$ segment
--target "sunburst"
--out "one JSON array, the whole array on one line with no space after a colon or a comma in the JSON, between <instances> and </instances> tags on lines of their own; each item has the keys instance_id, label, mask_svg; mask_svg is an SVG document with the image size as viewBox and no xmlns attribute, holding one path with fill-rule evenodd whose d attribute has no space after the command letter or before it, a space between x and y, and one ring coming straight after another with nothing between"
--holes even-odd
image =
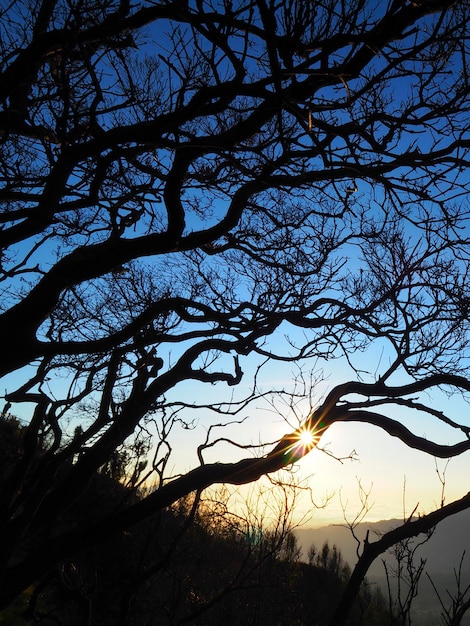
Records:
<instances>
[{"instance_id":1,"label":"sunburst","mask_svg":"<svg viewBox=\"0 0 470 626\"><path fill-rule=\"evenodd\" d=\"M304 429L300 431L299 436L299 445L302 445L303 447L309 449L307 448L313 447L316 442L316 439L314 434L312 430L308 429Z\"/></svg>"},{"instance_id":2,"label":"sunburst","mask_svg":"<svg viewBox=\"0 0 470 626\"><path fill-rule=\"evenodd\" d=\"M291 439L292 444L285 448L284 454L291 456L296 460L302 457L318 444L319 437L313 429L303 426L305 427L300 428Z\"/></svg>"}]
</instances>

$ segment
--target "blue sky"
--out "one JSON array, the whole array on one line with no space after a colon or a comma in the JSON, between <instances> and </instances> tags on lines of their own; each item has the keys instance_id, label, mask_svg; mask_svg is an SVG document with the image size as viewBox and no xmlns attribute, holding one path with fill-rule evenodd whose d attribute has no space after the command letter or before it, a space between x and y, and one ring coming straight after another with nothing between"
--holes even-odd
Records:
<instances>
[{"instance_id":1,"label":"blue sky","mask_svg":"<svg viewBox=\"0 0 470 626\"><path fill-rule=\"evenodd\" d=\"M320 440L319 449L314 449L297 464L293 477L311 491L300 496L296 506L295 520L314 526L344 522L344 506L350 519L361 511L360 484L365 492L369 492L367 520L373 521L392 518L402 518L414 512L426 513L440 506L443 488L441 479L445 477L445 503L464 495L468 490L468 477L470 470L470 455L462 455L447 462L410 448L376 427L358 423L337 423L328 429ZM306 417L310 410L309 400L300 401L296 407L296 415L279 397L274 406L261 398L232 418L236 420L246 419L244 423L213 429L212 438L227 437L243 444L275 441L290 431L299 418ZM201 409L191 417L196 417L194 430L176 428L173 434L174 450L168 468L174 474L189 470L197 464L195 449L197 444L203 440L209 426L222 422L221 417ZM388 410L387 415L404 422L415 434L446 444L456 440L455 432L441 423L396 408ZM275 388L293 389L293 380L299 372L290 364L274 362L262 368L259 378L260 390ZM344 361L338 360L325 364L324 373L327 378L317 382L311 398L311 403L320 402L328 391L336 385L355 378L353 373ZM464 419L470 408L462 398L449 399L445 394L436 393L431 400L433 408L443 408L451 417ZM203 454L206 462L233 461L252 454L221 442ZM197 403L208 399L207 390L202 384L187 382L174 394L181 399L181 391L185 400L193 399ZM234 390L236 399L250 392L250 362L254 367L254 359L245 362L246 377L238 389ZM219 386L211 389L211 398L226 401L234 391L230 388ZM290 476L282 471L279 476L288 481ZM253 487L242 488L242 493L248 494ZM190 416L192 412L184 411L181 416Z\"/></svg>"},{"instance_id":2,"label":"blue sky","mask_svg":"<svg viewBox=\"0 0 470 626\"><path fill-rule=\"evenodd\" d=\"M396 517L411 512L419 502L419 511L428 511L441 501L441 486L433 459L404 445L376 428L357 424L337 424L327 431L320 443L337 457L349 456L354 449L357 460L337 461L324 453L315 450L299 463L300 471L311 486L318 505L330 494L336 494L326 509L314 509L312 523L333 519L341 522L342 512L338 494L353 513L359 508L358 480L371 495L370 519ZM247 418L245 422L214 431L215 436L231 436L245 444L276 441L297 424L296 420L307 417L311 408L307 400L297 406L297 415L292 414L288 405L278 402L276 411L266 401L259 399L241 411L236 419ZM305 369L323 370L325 379L316 382L312 399L313 407L336 385L362 377L368 382L385 369L393 356L381 342L376 342L366 351L351 355L358 371L353 371L344 360L305 362ZM302 189L295 194L295 201L316 202L319 207L333 197L336 202L353 182L358 189L349 202L352 212L364 206L373 214L380 214L384 196L383 190L371 180L363 181L342 179L334 189L320 180L309 190ZM183 429L176 426L173 432L174 451L169 464L174 474L190 469L197 464L196 447L205 437L206 429L221 419L207 410L199 410L193 415L187 410L183 414L190 422L195 415L195 429ZM260 360L255 357L241 361L246 376L240 387L234 390L223 385L211 386L186 381L167 395L170 400L200 403L228 400L233 392L240 399L250 390L252 373ZM215 190L205 198L195 181L193 188L187 189L188 229L204 228L218 220L229 204L236 185L228 185L222 194ZM354 120L364 120L367 101L356 100L349 106L349 96L366 78L362 77L356 81L318 92L313 100L302 105L318 106L317 117L327 116L321 105L342 101L343 105L331 111L331 120L336 116L338 125ZM443 426L396 408L388 410L391 417L404 420L419 435L445 443L452 441L455 434ZM262 368L258 385L265 391L274 388L290 390L297 372L291 363L273 362ZM405 83L397 69L397 74L380 95L389 100L389 114L397 117L415 89L412 79ZM446 473L447 501L459 496L466 490L465 480L470 468L470 457L451 460ZM423 151L428 148L431 135L410 123L394 147L397 154L420 147ZM430 401L457 418L466 416L469 408L465 402L437 394ZM468 176L447 165L447 171L441 173L440 191L450 197L462 190L454 185L454 176L459 175L460 183L468 183ZM158 29L147 34L139 54L172 51L170 43L164 41ZM207 453L207 461L234 460L249 453L222 443ZM337 167L350 153L350 147L339 134L330 145ZM360 250L352 245L342 251L352 273L358 270ZM65 390L65 380L57 379L44 384L52 398ZM283 328L268 341L272 349L281 352L286 346ZM398 193L404 213L413 207L415 197L406 190ZM395 172L393 181L397 186L405 172L415 183L423 171L408 169ZM170 153L162 147L153 157L165 169L172 159ZM154 197L153 218L164 220L164 209ZM380 140L388 131L388 125L375 125L375 139ZM29 418L29 406L14 407L14 413L25 419ZM290 337L300 344L304 338L303 332L289 328ZM39 254L45 269L49 264L47 244ZM443 133L437 148L453 141L455 137ZM432 80L425 88L425 100L433 95L435 86ZM454 114L455 132L468 121ZM166 364L179 353L174 347L164 355ZM197 199L199 211L192 214L189 199ZM306 131L301 138L308 148L312 142L312 138ZM19 379L16 374L2 383L5 388ZM310 164L313 170L324 165L319 158ZM140 236L139 231L129 229L127 237ZM452 72L454 79L460 68L457 60ZM431 129L442 131L445 119ZM413 227L408 223L410 237L417 237ZM394 160L394 152L390 151L383 160ZM344 228L352 228L355 221L351 219ZM155 82L153 88L157 98L159 85ZM160 37L159 46L149 40ZM237 291L241 299L249 292ZM227 369L232 367L232 360L226 360ZM403 506L404 481L406 498ZM38 259L31 257L31 266ZM301 506L311 508L307 501ZM207 154L209 164L213 155ZM161 189L155 189L155 198ZM181 42L181 53L185 48Z\"/></svg>"}]
</instances>

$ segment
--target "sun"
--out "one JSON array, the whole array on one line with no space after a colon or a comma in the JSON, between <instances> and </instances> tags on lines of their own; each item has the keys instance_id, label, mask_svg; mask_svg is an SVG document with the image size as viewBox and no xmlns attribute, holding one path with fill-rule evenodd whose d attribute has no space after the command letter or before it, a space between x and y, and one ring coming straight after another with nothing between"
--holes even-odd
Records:
<instances>
[{"instance_id":1,"label":"sun","mask_svg":"<svg viewBox=\"0 0 470 626\"><path fill-rule=\"evenodd\" d=\"M283 454L288 456L291 462L295 462L304 456L316 446L319 440L319 433L311 424L302 426L290 435L285 437L280 443Z\"/></svg>"},{"instance_id":2,"label":"sun","mask_svg":"<svg viewBox=\"0 0 470 626\"><path fill-rule=\"evenodd\" d=\"M303 446L305 448L309 448L313 446L315 442L315 439L313 431L307 429L303 429L299 434L299 444Z\"/></svg>"},{"instance_id":3,"label":"sun","mask_svg":"<svg viewBox=\"0 0 470 626\"><path fill-rule=\"evenodd\" d=\"M292 447L292 451L294 451L302 456L306 455L316 444L319 438L315 434L314 430L309 428L303 427L296 432L295 438L296 440Z\"/></svg>"}]
</instances>

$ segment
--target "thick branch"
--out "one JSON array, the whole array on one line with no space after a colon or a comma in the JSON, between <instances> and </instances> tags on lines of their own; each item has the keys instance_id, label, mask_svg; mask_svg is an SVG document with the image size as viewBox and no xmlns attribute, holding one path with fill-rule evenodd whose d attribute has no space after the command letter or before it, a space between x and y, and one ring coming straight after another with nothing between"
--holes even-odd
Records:
<instances>
[{"instance_id":1,"label":"thick branch","mask_svg":"<svg viewBox=\"0 0 470 626\"><path fill-rule=\"evenodd\" d=\"M406 522L401 526L387 533L378 540L371 543L365 542L364 549L353 571L347 586L336 610L330 622L330 626L341 626L346 623L349 613L370 566L377 557L402 540L428 532L443 520L470 507L470 492L459 500L453 502L416 520Z\"/></svg>"}]
</instances>

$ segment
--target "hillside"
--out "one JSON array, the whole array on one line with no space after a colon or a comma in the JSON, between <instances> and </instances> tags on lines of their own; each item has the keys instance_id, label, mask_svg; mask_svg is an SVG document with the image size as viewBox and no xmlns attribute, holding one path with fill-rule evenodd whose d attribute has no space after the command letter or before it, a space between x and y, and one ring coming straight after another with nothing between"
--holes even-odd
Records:
<instances>
[{"instance_id":1,"label":"hillside","mask_svg":"<svg viewBox=\"0 0 470 626\"><path fill-rule=\"evenodd\" d=\"M438 624L442 608L429 580L429 575L446 605L450 602L449 593L456 593L456 573L463 555L462 567L461 588L465 589L470 583L470 511L465 511L446 520L439 525L430 539L417 548L414 561L418 564L421 559L426 561L425 568L419 584L419 593L413 604L414 623L425 625ZM358 545L347 527L339 525L330 525L318 528L300 528L295 531L303 552L303 557L306 561L309 547L313 544L319 549L326 541L331 546L336 545L341 552L344 559L353 568L357 560L356 552ZM397 561L393 554L389 553L374 561L367 575L370 581L378 583L386 594L387 588L384 563L385 560L393 582L393 572L396 568ZM394 519L371 523L361 523L356 529L357 536L363 540L369 530L369 541L374 541L374 537L381 535L400 524L401 520ZM414 546L426 538L422 535L414 540ZM470 625L470 615L461 623Z\"/></svg>"}]
</instances>

